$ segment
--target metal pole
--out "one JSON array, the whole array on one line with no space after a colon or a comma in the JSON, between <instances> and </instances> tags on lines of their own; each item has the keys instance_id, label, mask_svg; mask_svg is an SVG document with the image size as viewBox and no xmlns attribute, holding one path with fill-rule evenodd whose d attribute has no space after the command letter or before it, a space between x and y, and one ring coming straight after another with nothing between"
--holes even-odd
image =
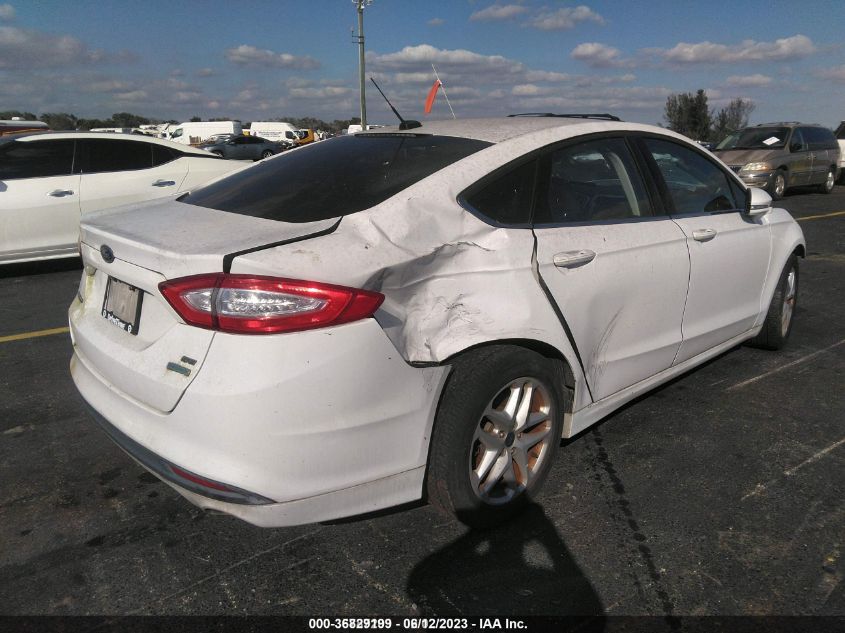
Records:
<instances>
[{"instance_id":1,"label":"metal pole","mask_svg":"<svg viewBox=\"0 0 845 633\"><path fill-rule=\"evenodd\" d=\"M365 0L357 0L358 24L359 64L360 110L362 131L367 131L366 105L365 92L365 60L364 37L363 22L364 6Z\"/></svg>"}]
</instances>

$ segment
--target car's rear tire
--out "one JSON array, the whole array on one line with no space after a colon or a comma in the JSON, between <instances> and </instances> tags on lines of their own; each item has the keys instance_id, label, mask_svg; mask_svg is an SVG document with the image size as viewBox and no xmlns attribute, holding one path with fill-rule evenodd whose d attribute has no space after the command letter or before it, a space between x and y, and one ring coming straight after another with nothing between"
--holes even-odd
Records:
<instances>
[{"instance_id":1,"label":"car's rear tire","mask_svg":"<svg viewBox=\"0 0 845 633\"><path fill-rule=\"evenodd\" d=\"M223 158L224 156L222 151L218 150L212 150L211 153L219 157Z\"/></svg>"},{"instance_id":2,"label":"car's rear tire","mask_svg":"<svg viewBox=\"0 0 845 633\"><path fill-rule=\"evenodd\" d=\"M767 190L773 200L781 200L783 197L788 187L788 180L786 172L784 169L778 169L773 177L770 185Z\"/></svg>"},{"instance_id":3,"label":"car's rear tire","mask_svg":"<svg viewBox=\"0 0 845 633\"><path fill-rule=\"evenodd\" d=\"M444 390L434 427L427 479L428 500L440 510L473 527L488 527L504 521L525 505L541 486L550 469L560 441L566 391L563 387L563 370L557 363L527 349L510 346L491 346L468 353L455 360Z\"/></svg>"},{"instance_id":4,"label":"car's rear tire","mask_svg":"<svg viewBox=\"0 0 845 633\"><path fill-rule=\"evenodd\" d=\"M261 155L261 159L265 159L275 154L270 150L264 150Z\"/></svg>"},{"instance_id":5,"label":"car's rear tire","mask_svg":"<svg viewBox=\"0 0 845 633\"><path fill-rule=\"evenodd\" d=\"M826 177L824 182L818 185L817 191L824 194L830 194L834 188L836 177L836 170L834 167L830 167L827 172Z\"/></svg>"},{"instance_id":6,"label":"car's rear tire","mask_svg":"<svg viewBox=\"0 0 845 633\"><path fill-rule=\"evenodd\" d=\"M793 253L787 262L782 272L771 302L762 328L758 335L749 341L749 345L763 349L774 350L781 349L786 343L792 328L794 313L797 304L799 275L797 258Z\"/></svg>"}]
</instances>

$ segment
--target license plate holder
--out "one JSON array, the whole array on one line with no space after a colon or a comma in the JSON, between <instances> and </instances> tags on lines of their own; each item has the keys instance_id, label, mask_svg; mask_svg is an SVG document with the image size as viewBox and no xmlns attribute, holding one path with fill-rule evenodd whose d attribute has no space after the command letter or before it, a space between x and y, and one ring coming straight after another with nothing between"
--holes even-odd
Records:
<instances>
[{"instance_id":1,"label":"license plate holder","mask_svg":"<svg viewBox=\"0 0 845 633\"><path fill-rule=\"evenodd\" d=\"M144 293L138 288L115 278L109 276L107 284L102 311L102 317L131 335L137 335L139 330L142 304Z\"/></svg>"}]
</instances>

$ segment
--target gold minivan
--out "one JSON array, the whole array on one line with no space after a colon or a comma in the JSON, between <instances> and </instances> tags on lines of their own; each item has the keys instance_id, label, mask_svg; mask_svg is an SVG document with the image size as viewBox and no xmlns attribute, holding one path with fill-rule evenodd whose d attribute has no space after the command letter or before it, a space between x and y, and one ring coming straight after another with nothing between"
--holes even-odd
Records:
<instances>
[{"instance_id":1,"label":"gold minivan","mask_svg":"<svg viewBox=\"0 0 845 633\"><path fill-rule=\"evenodd\" d=\"M741 129L731 134L716 146L714 153L734 171L747 185L764 189L776 200L782 198L786 190L795 186L815 185L821 193L831 193L837 178L840 150L832 130L819 125L803 124L795 122L782 122L762 124Z\"/></svg>"}]
</instances>

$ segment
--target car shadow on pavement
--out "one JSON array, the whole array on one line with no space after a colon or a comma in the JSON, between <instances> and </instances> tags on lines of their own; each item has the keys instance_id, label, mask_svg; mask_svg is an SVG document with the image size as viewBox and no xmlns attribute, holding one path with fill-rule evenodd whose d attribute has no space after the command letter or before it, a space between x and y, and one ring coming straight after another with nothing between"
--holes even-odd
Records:
<instances>
[{"instance_id":1,"label":"car shadow on pavement","mask_svg":"<svg viewBox=\"0 0 845 633\"><path fill-rule=\"evenodd\" d=\"M30 262L0 265L0 278L18 277L76 270L82 270L82 260L78 257L73 257L69 258L64 258Z\"/></svg>"},{"instance_id":2,"label":"car shadow on pavement","mask_svg":"<svg viewBox=\"0 0 845 633\"><path fill-rule=\"evenodd\" d=\"M589 581L572 557L553 524L539 505L532 504L517 517L495 529L470 531L456 541L435 552L416 565L409 576L407 592L425 616L505 616L514 615L597 616L603 613L603 606Z\"/></svg>"}]
</instances>

